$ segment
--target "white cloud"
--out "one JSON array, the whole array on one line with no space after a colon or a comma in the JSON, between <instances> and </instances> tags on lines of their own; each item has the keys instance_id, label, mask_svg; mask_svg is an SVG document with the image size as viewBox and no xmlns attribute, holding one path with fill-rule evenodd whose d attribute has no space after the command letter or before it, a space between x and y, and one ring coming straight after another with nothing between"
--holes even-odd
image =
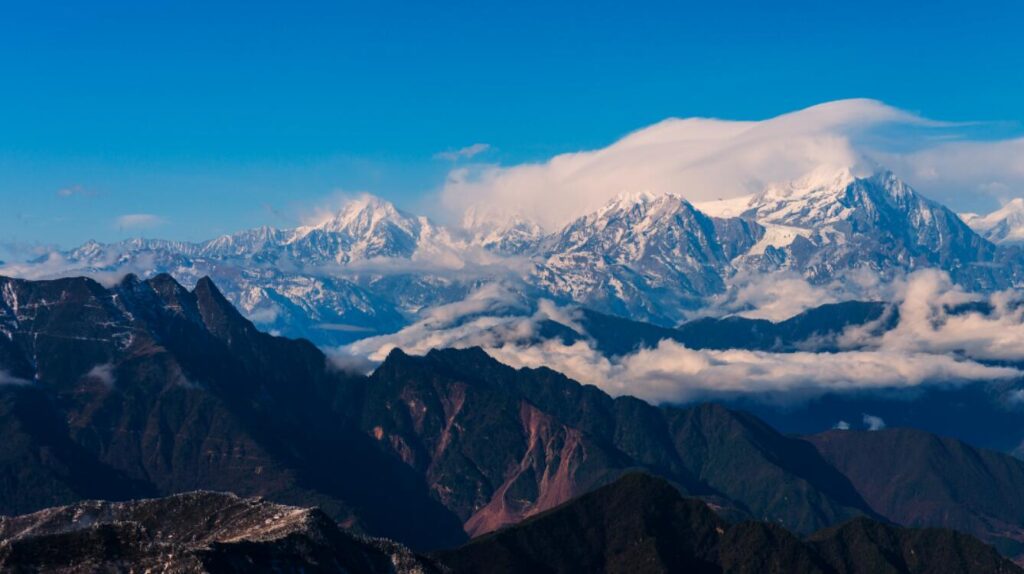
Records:
<instances>
[{"instance_id":1,"label":"white cloud","mask_svg":"<svg viewBox=\"0 0 1024 574\"><path fill-rule=\"evenodd\" d=\"M849 423L843 420L839 420L834 426L833 429L838 430L848 430L851 428Z\"/></svg>"},{"instance_id":2,"label":"white cloud","mask_svg":"<svg viewBox=\"0 0 1024 574\"><path fill-rule=\"evenodd\" d=\"M465 147L453 150L449 150L435 154L434 158L442 160L452 161L467 160L487 151L492 147L488 144L484 143L475 143Z\"/></svg>"},{"instance_id":3,"label":"white cloud","mask_svg":"<svg viewBox=\"0 0 1024 574\"><path fill-rule=\"evenodd\" d=\"M863 416L863 422L869 431L877 431L886 428L886 424L884 420L880 417L864 413Z\"/></svg>"},{"instance_id":4,"label":"white cloud","mask_svg":"<svg viewBox=\"0 0 1024 574\"><path fill-rule=\"evenodd\" d=\"M130 272L141 276L153 267L155 257L151 254L143 254L128 260L122 260L120 251L113 249L98 258L80 261L70 261L57 251L52 251L40 260L31 262L15 262L0 266L0 276L12 277L30 280L42 280L73 276L82 276L89 277L107 287L115 285Z\"/></svg>"},{"instance_id":5,"label":"white cloud","mask_svg":"<svg viewBox=\"0 0 1024 574\"><path fill-rule=\"evenodd\" d=\"M153 214L143 213L135 213L122 215L116 218L116 226L120 229L138 229L149 228L157 226L164 222L163 218Z\"/></svg>"},{"instance_id":6,"label":"white cloud","mask_svg":"<svg viewBox=\"0 0 1024 574\"><path fill-rule=\"evenodd\" d=\"M953 284L946 272L935 270L921 270L895 285L899 323L879 336L875 324L848 329L837 341L845 349L884 349L912 353L921 352L962 356L976 360L993 361L1024 361L1024 292L1011 290L985 295L967 292ZM989 312L959 309L954 314L953 309L968 303L981 303L990 308ZM887 321L886 316L878 321Z\"/></svg>"},{"instance_id":7,"label":"white cloud","mask_svg":"<svg viewBox=\"0 0 1024 574\"><path fill-rule=\"evenodd\" d=\"M748 395L776 401L798 400L823 393L915 387L922 385L957 385L977 381L1006 380L1020 377L1022 373L1014 368L983 364L971 356L960 356L945 345L909 346L867 330L860 334L846 333L841 340L850 348L836 353L799 352L781 353L741 350L696 350L667 339L652 349L642 349L623 357L609 358L601 354L587 338L568 343L560 340L538 340L538 327L541 321L549 318L571 327L585 337L572 308L563 308L545 301L531 311L509 291L496 285L480 289L467 300L429 310L421 320L397 333L361 340L339 350L339 357L350 362L354 356L381 362L395 346L413 354L422 354L434 348L480 346L498 360L515 367L549 367L581 382L596 385L612 395L630 394L653 402L682 402L704 398ZM931 299L933 307L940 307L966 299L962 294L929 291L922 285L935 281L932 275L924 273L912 277L903 288L908 300L921 296ZM918 315L910 313L905 320L916 324ZM980 339L976 347L985 348Z\"/></svg>"},{"instance_id":8,"label":"white cloud","mask_svg":"<svg viewBox=\"0 0 1024 574\"><path fill-rule=\"evenodd\" d=\"M854 351L835 353L776 353L740 350L693 350L672 341L662 341L655 349L644 349L616 360L604 358L583 341L570 345L548 341L531 347L508 345L487 350L499 360L515 366L547 366L581 382L595 384L613 396L628 394L654 402L684 402L708 397L748 395L766 400L797 400L827 392L838 392L915 387L924 384L961 384L973 381L1014 378L1021 374L1017 369L986 366L973 361L926 353L907 353L884 351Z\"/></svg>"},{"instance_id":9,"label":"white cloud","mask_svg":"<svg viewBox=\"0 0 1024 574\"><path fill-rule=\"evenodd\" d=\"M989 141L965 141L943 142L938 145L906 154L880 154L881 161L920 187L924 193L939 201L955 204L970 196L992 197L1002 203L1014 198L1024 196L1024 138L1007 140ZM969 204L962 206L957 205L958 210L968 210L979 209L974 205Z\"/></svg>"},{"instance_id":10,"label":"white cloud","mask_svg":"<svg viewBox=\"0 0 1024 574\"><path fill-rule=\"evenodd\" d=\"M814 170L849 168L861 175L884 164L913 184L920 184L925 195L955 190L960 194L983 189L983 184L1004 183L1018 195L1024 194L1021 155L1024 140L978 143L952 142L936 138L933 130L956 136L960 126L932 121L874 100L856 99L831 102L762 121L736 121L702 118L668 119L630 134L602 149L562 154L543 162L510 166L483 164L459 167L450 172L442 193L443 204L458 215L472 207L480 214L516 214L536 221L549 230L564 224L572 218L597 209L615 195L625 192L675 193L695 202L738 197L760 191L769 183L794 179ZM952 206L962 211L965 205Z\"/></svg>"}]
</instances>

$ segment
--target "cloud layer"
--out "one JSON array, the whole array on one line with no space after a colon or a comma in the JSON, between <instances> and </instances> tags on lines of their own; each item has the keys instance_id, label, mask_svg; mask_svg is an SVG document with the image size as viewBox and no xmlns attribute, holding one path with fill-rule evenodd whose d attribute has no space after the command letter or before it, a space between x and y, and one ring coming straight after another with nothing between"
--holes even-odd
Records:
<instances>
[{"instance_id":1,"label":"cloud layer","mask_svg":"<svg viewBox=\"0 0 1024 574\"><path fill-rule=\"evenodd\" d=\"M884 165L922 188L922 192L942 200L962 198L964 193L982 191L998 197L1024 194L1023 140L981 143L947 140L961 136L956 125L933 121L873 100L855 99L827 103L762 121L735 121L699 118L669 119L628 135L604 149L559 155L541 163L511 166L485 165L464 166L451 171L442 193L443 204L458 214L471 207L481 213L524 216L552 229L599 207L621 192L676 193L694 202L738 197L758 192L770 183L795 179L813 170L849 168L860 175ZM977 208L970 205L953 205L958 209Z\"/></svg>"},{"instance_id":2,"label":"cloud layer","mask_svg":"<svg viewBox=\"0 0 1024 574\"><path fill-rule=\"evenodd\" d=\"M779 353L743 350L694 350L670 340L619 358L605 357L586 337L573 342L540 338L541 323L549 318L586 335L574 319L574 310L543 301L530 311L510 314L524 305L510 291L494 286L484 287L462 303L439 307L399 333L362 340L337 351L342 360L351 364L354 357L380 362L396 346L417 355L434 348L481 346L498 360L516 367L549 367L579 381L594 384L613 395L629 394L657 403L743 395L778 401L799 400L822 393L917 387L921 385L957 385L971 382L1016 379L1023 373L1015 368L985 361L1024 361L1024 305L1017 305L1019 292L1003 292L986 298L961 291L941 271L918 272L897 286L896 305L901 318L894 329L879 335L877 324L847 331L838 338L842 352L826 353L809 352ZM953 311L961 303L985 301L992 305L992 313Z\"/></svg>"}]
</instances>

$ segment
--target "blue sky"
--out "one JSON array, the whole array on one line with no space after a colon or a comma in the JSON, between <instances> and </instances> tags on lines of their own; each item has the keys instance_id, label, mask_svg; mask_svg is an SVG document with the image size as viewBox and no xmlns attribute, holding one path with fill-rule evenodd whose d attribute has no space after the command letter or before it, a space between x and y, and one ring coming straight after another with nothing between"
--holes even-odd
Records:
<instances>
[{"instance_id":1,"label":"blue sky","mask_svg":"<svg viewBox=\"0 0 1024 574\"><path fill-rule=\"evenodd\" d=\"M436 154L482 142L491 147L473 159L508 165L545 159L557 153L605 146L626 133L670 116L762 119L831 100L864 96L938 120L986 122L997 135L1017 134L1024 115L1024 45L1019 34L1024 8L1020 1L945 2L626 2L231 2L39 2L6 3L0 23L0 241L9 244L54 243L67 246L89 239L110 240L133 235L199 239L257 224L288 225L339 190L372 192L414 209L429 203L454 163ZM150 213L154 218L118 225L119 216Z\"/></svg>"}]
</instances>

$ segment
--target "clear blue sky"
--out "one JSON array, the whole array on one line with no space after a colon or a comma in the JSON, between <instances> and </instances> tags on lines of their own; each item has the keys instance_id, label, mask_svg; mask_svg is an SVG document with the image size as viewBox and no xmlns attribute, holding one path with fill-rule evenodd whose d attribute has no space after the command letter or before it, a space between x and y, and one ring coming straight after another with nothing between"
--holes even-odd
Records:
<instances>
[{"instance_id":1,"label":"clear blue sky","mask_svg":"<svg viewBox=\"0 0 1024 574\"><path fill-rule=\"evenodd\" d=\"M436 153L483 141L494 148L479 157L504 164L545 158L555 153L601 146L632 130L672 115L759 119L837 98L868 97L942 120L1024 121L1024 1L835 2L569 2L218 2L148 1L54 2L7 2L0 18L0 222L0 242L49 242L69 246L91 238L107 240L138 234L195 240L261 223L288 225L297 213L339 189L370 191L411 207L440 185L451 163L433 158ZM114 222L119 215L156 214L164 223L151 228L120 229Z\"/></svg>"}]
</instances>

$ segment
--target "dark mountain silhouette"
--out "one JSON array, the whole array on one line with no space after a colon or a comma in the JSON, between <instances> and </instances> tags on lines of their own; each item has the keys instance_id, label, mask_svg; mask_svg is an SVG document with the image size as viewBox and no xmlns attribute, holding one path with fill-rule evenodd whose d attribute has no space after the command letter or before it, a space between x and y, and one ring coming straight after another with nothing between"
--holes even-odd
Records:
<instances>
[{"instance_id":1,"label":"dark mountain silhouette","mask_svg":"<svg viewBox=\"0 0 1024 574\"><path fill-rule=\"evenodd\" d=\"M606 314L587 309L582 310L579 322L593 340L597 349L607 356L616 356L628 354L642 347L653 348L662 340L672 340L693 349L741 349L783 352L812 348L818 351L834 350L834 338L849 326L862 325L882 318L885 325L894 325L899 315L884 303L865 301L849 301L816 307L780 322L734 316L722 318L703 318L684 323L674 328L665 327Z\"/></svg>"},{"instance_id":2,"label":"dark mountain silhouette","mask_svg":"<svg viewBox=\"0 0 1024 574\"><path fill-rule=\"evenodd\" d=\"M681 572L708 573L898 573L1021 572L1019 568L990 547L969 536L942 529L910 530L860 518L814 534L805 541L774 524L747 521L731 526L700 501L682 498L676 489L659 479L634 472L611 484L522 523L479 538L458 549L437 554L437 559L457 573L566 573L575 572L638 573Z\"/></svg>"}]
</instances>

